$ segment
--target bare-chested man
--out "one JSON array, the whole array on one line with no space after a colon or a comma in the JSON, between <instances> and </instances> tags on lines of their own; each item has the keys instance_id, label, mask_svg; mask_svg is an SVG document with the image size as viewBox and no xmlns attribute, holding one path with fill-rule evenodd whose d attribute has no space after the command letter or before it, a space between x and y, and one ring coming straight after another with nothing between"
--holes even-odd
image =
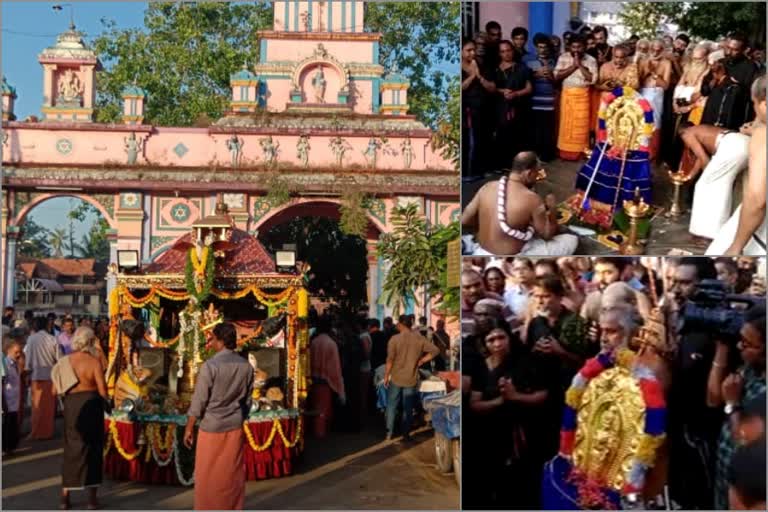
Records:
<instances>
[{"instance_id":1,"label":"bare-chested man","mask_svg":"<svg viewBox=\"0 0 768 512\"><path fill-rule=\"evenodd\" d=\"M649 55L638 63L638 69L640 76L641 94L652 105L654 117L654 131L650 150L651 160L655 160L659 150L665 92L671 85L672 64L665 56L665 50L663 42L657 39L651 42Z\"/></svg>"},{"instance_id":2,"label":"bare-chested man","mask_svg":"<svg viewBox=\"0 0 768 512\"><path fill-rule=\"evenodd\" d=\"M747 135L708 125L700 125L683 129L681 136L686 146L695 155L695 161L689 172L692 178L704 170L695 187L689 232L698 237L713 239L728 219L732 210L732 192L734 180L747 165L749 139Z\"/></svg>"},{"instance_id":3,"label":"bare-chested man","mask_svg":"<svg viewBox=\"0 0 768 512\"><path fill-rule=\"evenodd\" d=\"M550 194L544 200L531 189L535 183L538 172L538 159L535 153L527 151L518 154L514 159L509 174L496 181L488 182L479 190L465 210L462 216L462 226L476 228L476 234L470 252L476 255L505 255L526 254L542 256L558 256L574 254L579 239L573 234L558 234L559 229L554 196Z\"/></svg>"},{"instance_id":4,"label":"bare-chested man","mask_svg":"<svg viewBox=\"0 0 768 512\"><path fill-rule=\"evenodd\" d=\"M630 60L628 47L620 45L613 48L612 60L604 64L600 67L598 80L595 87L602 91L610 91L617 87L629 87L637 89L639 85L639 79L637 65Z\"/></svg>"},{"instance_id":5,"label":"bare-chested man","mask_svg":"<svg viewBox=\"0 0 768 512\"><path fill-rule=\"evenodd\" d=\"M747 178L744 183L743 202L721 229L705 254L734 256L743 254L752 256L765 255L767 234L766 217L766 74L753 81L751 93L756 115L756 119L751 127L751 139L749 143L749 161Z\"/></svg>"}]
</instances>

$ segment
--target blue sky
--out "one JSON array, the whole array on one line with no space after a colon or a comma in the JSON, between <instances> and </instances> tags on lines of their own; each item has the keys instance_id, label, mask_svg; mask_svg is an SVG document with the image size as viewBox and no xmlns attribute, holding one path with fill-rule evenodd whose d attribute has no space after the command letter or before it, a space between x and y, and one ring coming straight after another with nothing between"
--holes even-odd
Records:
<instances>
[{"instance_id":1,"label":"blue sky","mask_svg":"<svg viewBox=\"0 0 768 512\"><path fill-rule=\"evenodd\" d=\"M39 115L42 101L42 68L37 61L38 54L46 47L55 43L57 35L67 29L70 21L70 7L63 4L63 10L55 11L52 7L57 2L16 2L3 0L0 4L2 30L0 39L2 72L10 84L16 87L17 93L15 112L19 120L31 115ZM146 2L72 2L74 9L74 20L78 29L86 34L87 42L102 31L101 18L114 19L120 28L142 26ZM32 211L29 217L37 223L52 230L58 227L69 228L66 214L80 203L79 199L65 198L55 198L41 204ZM82 223L75 223L75 236L78 241L87 233L95 219L91 218Z\"/></svg>"}]
</instances>

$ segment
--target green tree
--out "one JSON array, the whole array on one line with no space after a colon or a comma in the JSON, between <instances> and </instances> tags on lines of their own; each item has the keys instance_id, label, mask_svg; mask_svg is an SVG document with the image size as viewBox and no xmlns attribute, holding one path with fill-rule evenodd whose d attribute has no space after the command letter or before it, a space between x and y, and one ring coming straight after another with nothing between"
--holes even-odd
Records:
<instances>
[{"instance_id":1,"label":"green tree","mask_svg":"<svg viewBox=\"0 0 768 512\"><path fill-rule=\"evenodd\" d=\"M19 236L18 250L20 255L33 258L45 258L51 256L51 250L48 244L48 240L50 236L50 232L45 228L36 223L35 221L28 217L23 222Z\"/></svg>"},{"instance_id":2,"label":"green tree","mask_svg":"<svg viewBox=\"0 0 768 512\"><path fill-rule=\"evenodd\" d=\"M68 241L69 233L65 228L59 227L51 231L48 241L53 257L59 258L63 257L64 251L68 246Z\"/></svg>"},{"instance_id":3,"label":"green tree","mask_svg":"<svg viewBox=\"0 0 768 512\"><path fill-rule=\"evenodd\" d=\"M272 26L272 3L260 2L251 3L198 2L192 3L148 3L143 28L119 29L114 21L104 21L104 31L94 39L93 46L106 69L99 74L99 84L97 121L102 122L119 122L122 112L121 92L127 84L136 83L148 92L145 118L148 123L160 125L190 126L200 119L218 119L224 115L230 99L229 76L245 63L253 64L258 58L257 31ZM458 73L459 48L456 39L460 23L458 3L372 2L367 4L367 30L383 32L380 48L383 66L392 67L395 63L410 78L409 101L411 112L433 129L447 123L453 127L447 131L458 132L458 114L444 112L445 106L458 90L449 90L450 79ZM446 62L445 66L435 67L433 62Z\"/></svg>"},{"instance_id":4,"label":"green tree","mask_svg":"<svg viewBox=\"0 0 768 512\"><path fill-rule=\"evenodd\" d=\"M752 40L761 41L765 40L766 31L765 18L765 4L756 2L735 3L731 2L659 2L653 3L625 2L620 15L622 23L633 32L642 37L654 37L658 35L658 30L666 23L673 23L678 25L681 31L698 38L714 40L733 31L743 32Z\"/></svg>"},{"instance_id":5,"label":"green tree","mask_svg":"<svg viewBox=\"0 0 768 512\"><path fill-rule=\"evenodd\" d=\"M83 236L80 243L75 245L75 249L79 257L86 258L92 258L100 262L109 261L109 256L110 248L106 233L109 228L108 222L104 219L100 217L95 221L87 234Z\"/></svg>"},{"instance_id":6,"label":"green tree","mask_svg":"<svg viewBox=\"0 0 768 512\"><path fill-rule=\"evenodd\" d=\"M429 296L436 297L441 303L441 308L459 306L456 297L447 297L451 303L442 304L450 290L447 287L447 242L459 236L459 226L456 222L447 227L430 226L416 204L409 205L393 209L391 222L394 227L391 233L382 235L378 245L378 255L389 263L389 269L383 284L380 302L393 308L393 314L398 315L402 307L409 302L419 304L416 290L423 289Z\"/></svg>"},{"instance_id":7,"label":"green tree","mask_svg":"<svg viewBox=\"0 0 768 512\"><path fill-rule=\"evenodd\" d=\"M127 84L135 83L147 91L146 121L158 125L191 126L204 115L214 120L222 117L230 100L229 76L245 63L253 64L257 59L256 31L270 27L272 10L266 2L244 3L210 2L177 3L149 3L144 18L144 28L119 29L114 21L104 21L104 31L92 43L106 69L99 76L99 93L97 99L97 121L102 122L118 122L122 109L121 93Z\"/></svg>"},{"instance_id":8,"label":"green tree","mask_svg":"<svg viewBox=\"0 0 768 512\"><path fill-rule=\"evenodd\" d=\"M366 30L383 33L380 45L380 63L389 68L398 67L409 79L408 102L412 113L433 129L437 129L440 123L448 121L455 124L457 131L459 120L457 115L445 116L445 106L458 93L449 87L452 79L458 76L460 19L460 2L368 2L366 14ZM435 66L435 62L446 63L441 66Z\"/></svg>"},{"instance_id":9,"label":"green tree","mask_svg":"<svg viewBox=\"0 0 768 512\"><path fill-rule=\"evenodd\" d=\"M308 263L311 267L308 288L312 295L335 300L345 312L358 312L367 303L367 292L366 287L368 268L365 240L357 236L346 235L341 230L337 220L324 217L297 217L288 222L276 226L259 237L266 249L272 253L282 249L283 244L297 244L297 260Z\"/></svg>"},{"instance_id":10,"label":"green tree","mask_svg":"<svg viewBox=\"0 0 768 512\"><path fill-rule=\"evenodd\" d=\"M682 2L660 2L656 3L634 2L625 2L622 6L622 10L619 16L623 25L627 27L629 31L643 38L653 38L657 36L659 30L663 28L664 24L672 22L676 10L681 7Z\"/></svg>"}]
</instances>

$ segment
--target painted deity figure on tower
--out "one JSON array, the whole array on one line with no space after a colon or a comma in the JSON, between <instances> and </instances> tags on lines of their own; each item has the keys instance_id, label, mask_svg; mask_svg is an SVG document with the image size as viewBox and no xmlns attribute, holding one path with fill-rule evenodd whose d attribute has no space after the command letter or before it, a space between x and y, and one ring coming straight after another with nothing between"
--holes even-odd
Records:
<instances>
[{"instance_id":1,"label":"painted deity figure on tower","mask_svg":"<svg viewBox=\"0 0 768 512\"><path fill-rule=\"evenodd\" d=\"M403 141L401 145L401 150L402 152L404 165L405 169L410 169L415 155L412 145L411 140L408 138Z\"/></svg>"},{"instance_id":2,"label":"painted deity figure on tower","mask_svg":"<svg viewBox=\"0 0 768 512\"><path fill-rule=\"evenodd\" d=\"M58 91L60 99L64 102L71 103L81 99L84 89L83 85L78 77L72 69L67 69L64 73L58 85Z\"/></svg>"},{"instance_id":3,"label":"painted deity figure on tower","mask_svg":"<svg viewBox=\"0 0 768 512\"><path fill-rule=\"evenodd\" d=\"M124 143L125 149L127 153L127 164L131 165L136 164L138 156L141 150L141 141L137 139L135 134L133 131L130 136L124 139Z\"/></svg>"},{"instance_id":4,"label":"painted deity figure on tower","mask_svg":"<svg viewBox=\"0 0 768 512\"><path fill-rule=\"evenodd\" d=\"M240 157L243 144L243 139L238 137L236 134L233 134L231 138L227 140L226 144L231 156L231 163L232 167L238 167Z\"/></svg>"},{"instance_id":5,"label":"painted deity figure on tower","mask_svg":"<svg viewBox=\"0 0 768 512\"><path fill-rule=\"evenodd\" d=\"M308 167L309 153L311 147L309 143L309 135L302 135L299 139L297 143L297 156L301 163L304 168Z\"/></svg>"},{"instance_id":6,"label":"painted deity figure on tower","mask_svg":"<svg viewBox=\"0 0 768 512\"><path fill-rule=\"evenodd\" d=\"M325 78L322 66L319 66L314 74L311 82L314 90L315 102L318 103L325 103L325 98L326 87L327 83Z\"/></svg>"}]
</instances>

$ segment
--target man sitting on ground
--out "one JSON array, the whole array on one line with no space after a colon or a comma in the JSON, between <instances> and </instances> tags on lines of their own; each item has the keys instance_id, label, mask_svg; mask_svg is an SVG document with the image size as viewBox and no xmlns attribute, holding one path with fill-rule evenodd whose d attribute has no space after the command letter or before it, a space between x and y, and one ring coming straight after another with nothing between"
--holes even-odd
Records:
<instances>
[{"instance_id":1,"label":"man sitting on ground","mask_svg":"<svg viewBox=\"0 0 768 512\"><path fill-rule=\"evenodd\" d=\"M518 154L514 159L509 174L496 181L488 182L480 189L466 208L462 216L462 226L478 228L473 241L471 235L464 237L473 255L516 255L561 256L574 254L579 239L573 234L558 234L557 211L554 195L549 194L544 200L532 190L538 174L538 159L534 152L526 151Z\"/></svg>"}]
</instances>

